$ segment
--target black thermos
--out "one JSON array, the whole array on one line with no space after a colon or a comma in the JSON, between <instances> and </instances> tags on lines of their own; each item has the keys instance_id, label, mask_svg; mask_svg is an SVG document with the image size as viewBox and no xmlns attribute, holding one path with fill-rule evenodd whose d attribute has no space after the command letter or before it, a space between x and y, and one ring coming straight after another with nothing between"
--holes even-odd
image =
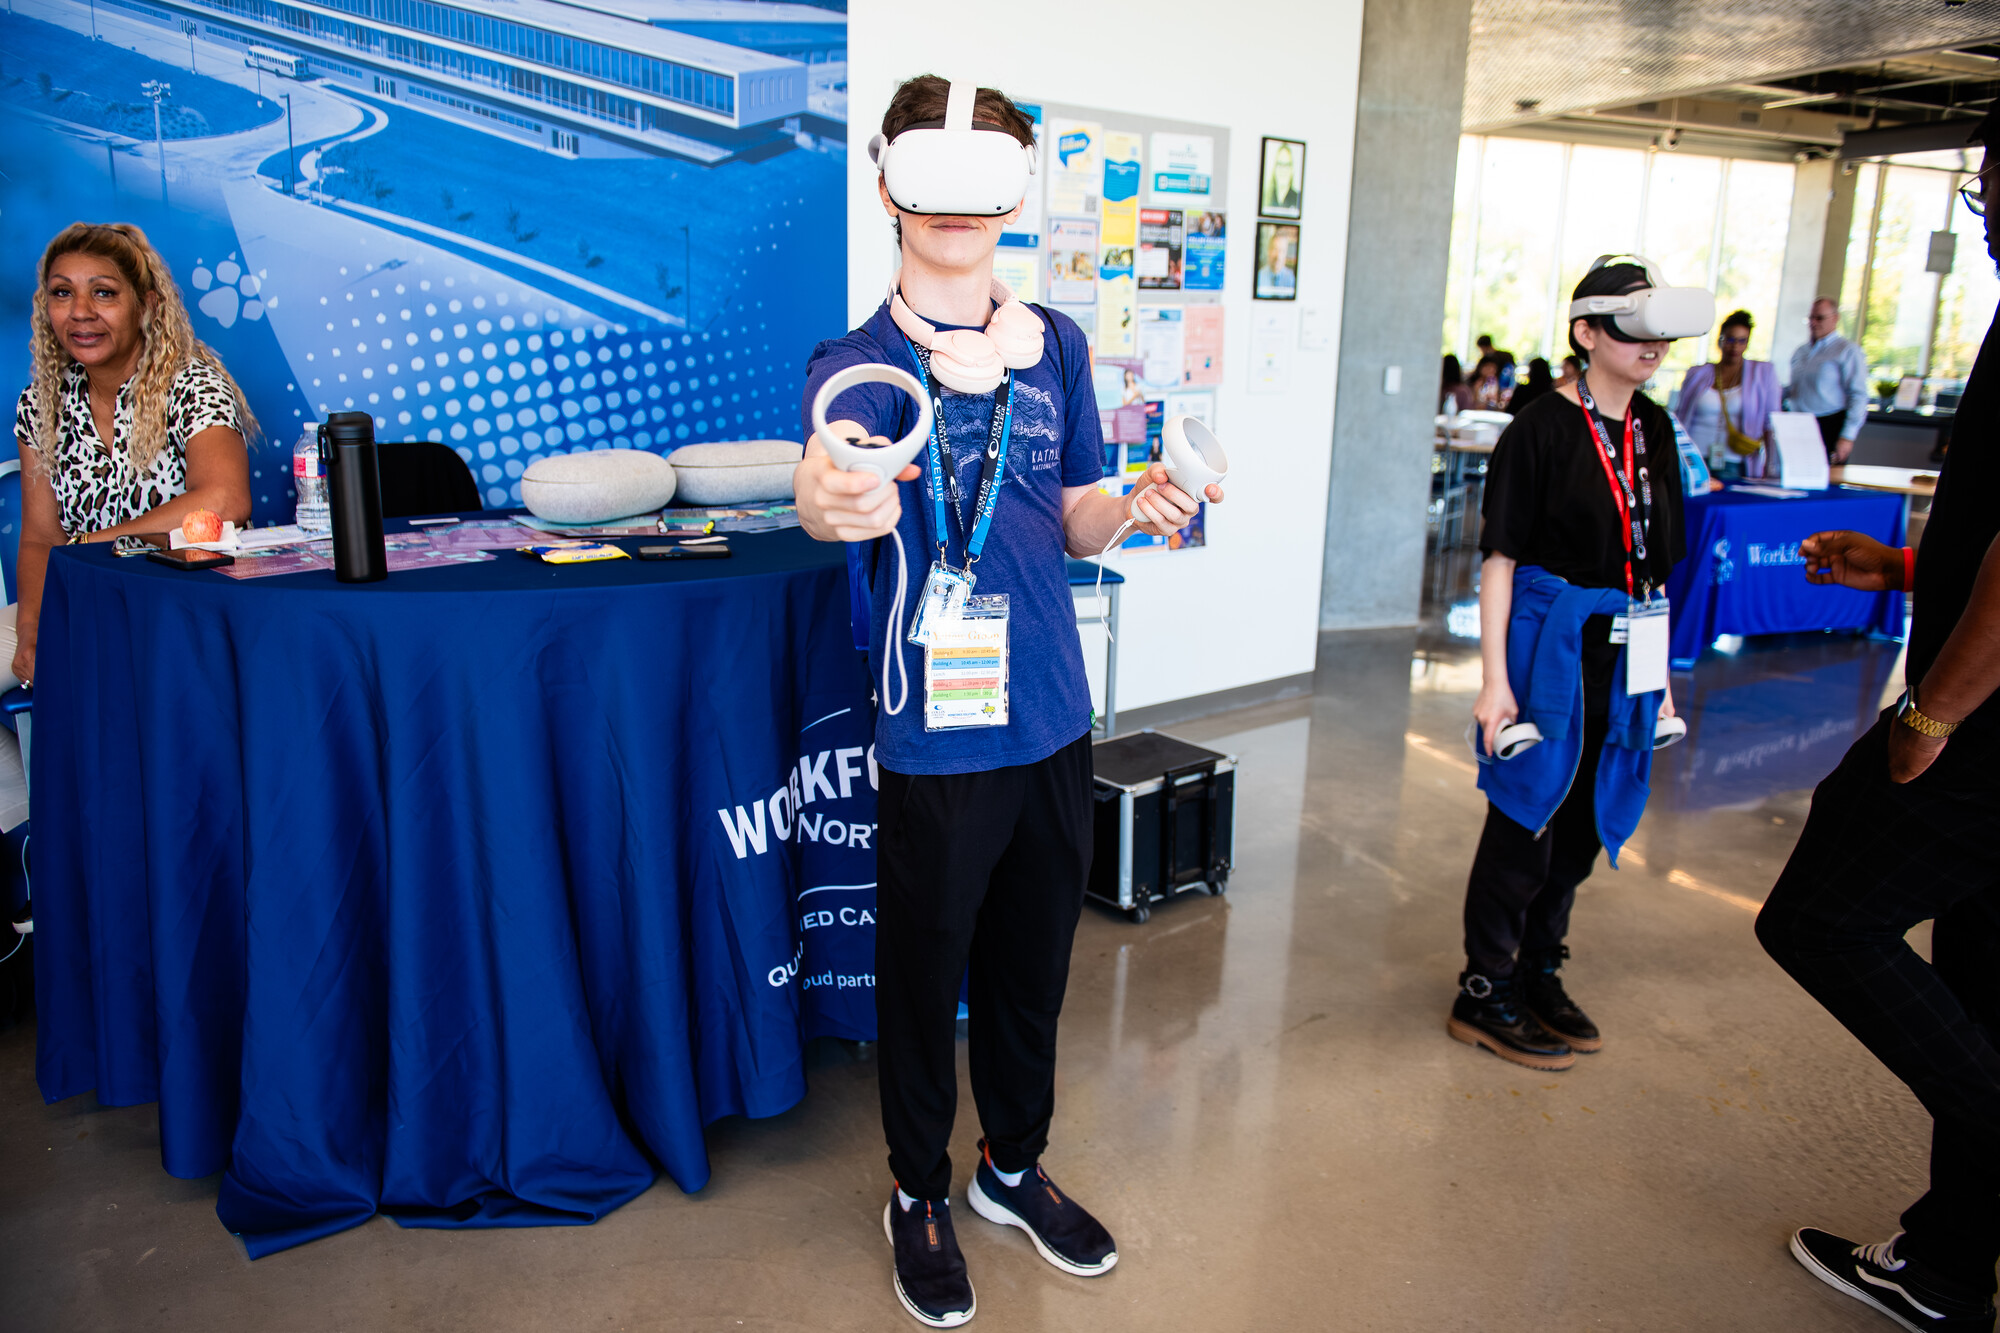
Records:
<instances>
[{"instance_id":1,"label":"black thermos","mask_svg":"<svg viewBox=\"0 0 2000 1333\"><path fill-rule=\"evenodd\" d=\"M362 412L338 412L330 414L318 431L321 464L327 478L336 579L343 582L365 582L381 580L387 576L378 456L371 416Z\"/></svg>"}]
</instances>

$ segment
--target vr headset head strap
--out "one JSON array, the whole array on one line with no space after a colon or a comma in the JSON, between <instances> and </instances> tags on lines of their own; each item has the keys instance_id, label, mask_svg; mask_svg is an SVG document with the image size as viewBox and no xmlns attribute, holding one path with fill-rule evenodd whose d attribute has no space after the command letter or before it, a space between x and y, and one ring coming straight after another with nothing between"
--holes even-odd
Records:
<instances>
[{"instance_id":1,"label":"vr headset head strap","mask_svg":"<svg viewBox=\"0 0 2000 1333\"><path fill-rule=\"evenodd\" d=\"M978 90L976 84L953 80L948 87L946 112L943 128L949 131L970 131L973 127L973 115Z\"/></svg>"}]
</instances>

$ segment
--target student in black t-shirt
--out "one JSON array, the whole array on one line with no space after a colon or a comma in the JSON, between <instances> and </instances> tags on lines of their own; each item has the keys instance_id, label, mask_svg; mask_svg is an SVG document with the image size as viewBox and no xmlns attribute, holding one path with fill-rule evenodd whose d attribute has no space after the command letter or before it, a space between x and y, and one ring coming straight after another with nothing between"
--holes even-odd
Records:
<instances>
[{"instance_id":1,"label":"student in black t-shirt","mask_svg":"<svg viewBox=\"0 0 2000 1333\"><path fill-rule=\"evenodd\" d=\"M1570 346L1588 365L1582 379L1621 475L1636 494L1650 484L1650 502L1644 506L1645 548L1628 565L1625 521L1577 384L1565 384L1528 404L1502 435L1491 460L1484 494L1480 607L1483 680L1473 711L1490 756L1500 729L1523 716L1509 679L1508 639L1516 608L1516 568L1536 566L1580 589L1643 590L1662 587L1684 551L1680 470L1673 428L1665 411L1638 391L1657 372L1667 341L1634 342L1605 315L1572 320ZM1601 847L1597 803L1599 761L1609 733L1621 648L1610 641L1612 616L1594 613L1581 623L1582 748L1575 775L1543 831L1525 826L1491 803L1468 885L1464 916L1467 964L1448 1028L1452 1036L1534 1069L1564 1069L1603 1044L1598 1029L1566 993L1558 974L1577 886L1591 873ZM1645 268L1635 264L1606 264L1591 271L1574 291L1574 299L1625 294L1653 285ZM1629 413L1634 416L1635 457L1627 475L1622 453ZM1670 692L1659 706L1659 716L1672 716ZM1632 705L1619 699L1619 711L1629 718ZM1643 778L1635 800L1643 807Z\"/></svg>"},{"instance_id":2,"label":"student in black t-shirt","mask_svg":"<svg viewBox=\"0 0 2000 1333\"><path fill-rule=\"evenodd\" d=\"M1810 580L1872 591L1916 586L1903 701L1883 714L1816 790L1798 845L1757 920L1758 936L1771 955L1903 1081L1934 1117L1929 1191L1901 1215L1902 1231L1888 1241L1862 1245L1811 1227L1795 1232L1790 1247L1799 1262L1825 1283L1888 1314L1905 1329L1994 1330L1995 1261L2000 1261L2000 876L2000 505L2000 318L1995 319L1971 372L1923 540L1921 559L1853 532L1817 533L1801 544ZM1999 203L2000 113L1993 113L1970 136L1986 145L1985 165L1967 194L1984 215L1989 255L2000 263L1993 209ZM1905 942L1905 932L1925 919L1934 922L1928 963ZM1839 1173L1851 1164L1828 1157L1825 1168Z\"/></svg>"}]
</instances>

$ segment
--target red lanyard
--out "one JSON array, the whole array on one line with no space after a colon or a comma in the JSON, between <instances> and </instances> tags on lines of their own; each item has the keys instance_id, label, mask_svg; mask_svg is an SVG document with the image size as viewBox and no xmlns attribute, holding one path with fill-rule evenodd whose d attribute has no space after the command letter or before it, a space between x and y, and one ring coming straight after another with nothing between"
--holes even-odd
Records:
<instances>
[{"instance_id":1,"label":"red lanyard","mask_svg":"<svg viewBox=\"0 0 2000 1333\"><path fill-rule=\"evenodd\" d=\"M1620 519L1622 544L1626 555L1625 569L1628 597L1636 596L1633 563L1635 551L1640 562L1646 559L1645 533L1640 519L1635 513L1640 501L1633 492L1630 478L1634 477L1636 412L1629 403L1625 421L1623 449L1624 476L1619 476L1613 465L1613 451L1595 410L1595 404L1584 381L1580 379L1578 385L1580 405L1596 447L1595 451L1605 472ZM1650 485L1645 483L1647 517L1650 512Z\"/></svg>"}]
</instances>

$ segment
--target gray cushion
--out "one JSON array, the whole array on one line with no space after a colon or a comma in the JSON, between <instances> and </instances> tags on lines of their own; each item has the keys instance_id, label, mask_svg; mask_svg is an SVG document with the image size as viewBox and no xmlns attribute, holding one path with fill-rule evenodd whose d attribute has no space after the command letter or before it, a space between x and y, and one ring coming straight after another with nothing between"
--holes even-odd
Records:
<instances>
[{"instance_id":1,"label":"gray cushion","mask_svg":"<svg viewBox=\"0 0 2000 1333\"><path fill-rule=\"evenodd\" d=\"M536 516L552 522L580 524L601 523L657 510L676 496L676 470L660 455L642 450L614 449L540 457L528 466L521 479L522 502Z\"/></svg>"},{"instance_id":2,"label":"gray cushion","mask_svg":"<svg viewBox=\"0 0 2000 1333\"><path fill-rule=\"evenodd\" d=\"M677 473L679 502L699 506L726 506L760 500L792 500L792 475L803 454L802 444L779 440L704 443L682 446L667 456Z\"/></svg>"}]
</instances>

